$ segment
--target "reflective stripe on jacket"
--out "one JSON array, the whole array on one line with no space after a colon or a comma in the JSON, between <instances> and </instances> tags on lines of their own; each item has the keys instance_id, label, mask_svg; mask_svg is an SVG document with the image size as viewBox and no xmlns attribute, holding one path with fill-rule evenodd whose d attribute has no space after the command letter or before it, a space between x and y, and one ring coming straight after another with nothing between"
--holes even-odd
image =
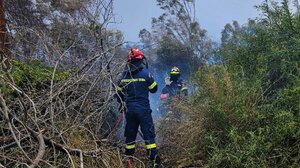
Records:
<instances>
[{"instance_id":1,"label":"reflective stripe on jacket","mask_svg":"<svg viewBox=\"0 0 300 168\"><path fill-rule=\"evenodd\" d=\"M141 111L150 110L149 95L149 91L154 94L157 90L157 84L154 80L150 73L146 70L144 69L140 69L133 72L124 72L119 83L119 86L124 94L124 99L126 103L127 110L130 111Z\"/></svg>"}]
</instances>

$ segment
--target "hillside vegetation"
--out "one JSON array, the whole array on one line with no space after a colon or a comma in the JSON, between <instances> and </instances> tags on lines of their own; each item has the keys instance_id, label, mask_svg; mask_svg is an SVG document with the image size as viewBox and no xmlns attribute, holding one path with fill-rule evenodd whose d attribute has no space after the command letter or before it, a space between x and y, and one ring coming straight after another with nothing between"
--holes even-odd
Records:
<instances>
[{"instance_id":1,"label":"hillside vegetation","mask_svg":"<svg viewBox=\"0 0 300 168\"><path fill-rule=\"evenodd\" d=\"M181 135L176 144L186 143L183 148L179 148L182 152L181 158L186 158L185 162L189 161L188 165L204 165L212 167L300 167L299 146L300 131L299 127L300 93L299 87L300 83L300 15L298 6L293 6L298 10L291 10L292 6L288 6L288 0L280 3L264 3L259 7L265 16L256 20L249 20L248 24L241 26L236 22L226 25L222 33L222 43L216 54L216 59L212 64L204 65L192 76L194 85L198 89L191 97L191 102L177 107L183 112L188 114L189 118L185 124L180 125L176 135Z\"/></svg>"},{"instance_id":2,"label":"hillside vegetation","mask_svg":"<svg viewBox=\"0 0 300 168\"><path fill-rule=\"evenodd\" d=\"M0 167L126 167L123 144L123 132L124 121L119 113L119 104L115 101L116 85L119 74L125 69L127 50L131 47L142 48L149 63L149 69L158 82L161 92L164 78L172 66L179 66L182 76L189 86L189 96L170 103L175 118L160 118L156 123L157 138L164 165L168 167L246 167L299 167L300 163L300 36L300 8L298 1L280 0L280 2L267 0L257 6L262 15L242 25L235 21L224 26L220 43L213 42L207 35L207 31L201 28L200 24L195 17L195 2L184 0L156 0L157 4L163 11L162 15L153 19L151 30L142 29L139 34L142 43L130 45L125 42L121 30L113 30L108 27L114 19L113 0L54 1L46 0L35 1L23 0L10 0L4 2L10 46L6 50L1 50L0 67ZM150 167L142 148L138 145L135 161L137 167Z\"/></svg>"}]
</instances>

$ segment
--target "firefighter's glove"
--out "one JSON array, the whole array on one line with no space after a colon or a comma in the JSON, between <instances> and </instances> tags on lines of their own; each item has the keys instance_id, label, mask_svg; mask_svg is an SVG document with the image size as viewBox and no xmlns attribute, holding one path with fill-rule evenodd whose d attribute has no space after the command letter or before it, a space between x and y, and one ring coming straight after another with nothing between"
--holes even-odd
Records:
<instances>
[{"instance_id":1,"label":"firefighter's glove","mask_svg":"<svg viewBox=\"0 0 300 168\"><path fill-rule=\"evenodd\" d=\"M166 85L170 85L171 84L170 77L166 77L165 79L165 83Z\"/></svg>"}]
</instances>

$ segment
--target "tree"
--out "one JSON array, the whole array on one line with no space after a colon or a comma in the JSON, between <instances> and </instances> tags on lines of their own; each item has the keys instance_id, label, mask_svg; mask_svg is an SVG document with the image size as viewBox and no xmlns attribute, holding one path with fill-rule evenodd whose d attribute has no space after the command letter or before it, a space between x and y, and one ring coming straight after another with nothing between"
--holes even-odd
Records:
<instances>
[{"instance_id":1,"label":"tree","mask_svg":"<svg viewBox=\"0 0 300 168\"><path fill-rule=\"evenodd\" d=\"M157 49L157 58L155 64L160 65L159 69L160 68L165 67L161 70L168 71L175 64L180 67L182 63L182 67L184 70L185 75L189 76L191 71L198 69L200 65L205 63L209 58L212 54L213 48L213 42L207 37L206 30L200 28L200 24L196 21L195 14L195 2L192 0L187 1L175 0L157 0L157 4L164 12L161 16L152 19L152 29L151 33L144 30L140 32L143 36L143 41L151 41L156 44ZM181 51L177 53L172 51ZM179 63L179 60L183 62ZM161 66L162 65L168 65L166 66ZM164 61L168 60L168 62Z\"/></svg>"}]
</instances>

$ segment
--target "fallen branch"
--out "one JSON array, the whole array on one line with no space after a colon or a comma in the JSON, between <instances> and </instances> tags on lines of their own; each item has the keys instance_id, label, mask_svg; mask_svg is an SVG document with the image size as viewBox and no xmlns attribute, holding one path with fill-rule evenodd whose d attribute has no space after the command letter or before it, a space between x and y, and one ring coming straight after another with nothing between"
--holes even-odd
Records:
<instances>
[{"instance_id":1,"label":"fallen branch","mask_svg":"<svg viewBox=\"0 0 300 168\"><path fill-rule=\"evenodd\" d=\"M11 148L17 145L17 142L15 141L13 142L12 142L6 145L0 147L1 152L2 150L6 150ZM30 137L31 136L27 136L23 137L23 138L19 140L20 142L21 143ZM12 138L11 136L12 140L14 140L13 136Z\"/></svg>"},{"instance_id":2,"label":"fallen branch","mask_svg":"<svg viewBox=\"0 0 300 168\"><path fill-rule=\"evenodd\" d=\"M72 155L80 157L80 155L89 157L91 156L95 156L99 155L99 152L103 152L102 149L99 148L99 149L88 151L83 151L80 149L66 147L65 145L55 142L49 138L45 136L44 135L34 131L34 130L25 125L26 127L33 136L36 137L40 136L42 137L45 144L46 145L52 148L53 146L55 149L67 154L66 151L66 150ZM15 118L19 123L24 124L17 118Z\"/></svg>"},{"instance_id":3,"label":"fallen branch","mask_svg":"<svg viewBox=\"0 0 300 168\"><path fill-rule=\"evenodd\" d=\"M2 109L1 111L7 122L10 130L15 141L17 145L27 160L29 160L32 164L33 162L30 158L26 153L22 147L19 140L18 139L14 131L11 123L9 118L9 114L8 111L9 111L4 99L3 98L1 95L0 97Z\"/></svg>"},{"instance_id":4,"label":"fallen branch","mask_svg":"<svg viewBox=\"0 0 300 168\"><path fill-rule=\"evenodd\" d=\"M30 168L33 168L38 165L38 164L43 157L45 153L45 144L44 139L42 133L43 132L40 132L37 137L39 141L39 148L38 153L36 157L33 161L32 165L30 165Z\"/></svg>"}]
</instances>

